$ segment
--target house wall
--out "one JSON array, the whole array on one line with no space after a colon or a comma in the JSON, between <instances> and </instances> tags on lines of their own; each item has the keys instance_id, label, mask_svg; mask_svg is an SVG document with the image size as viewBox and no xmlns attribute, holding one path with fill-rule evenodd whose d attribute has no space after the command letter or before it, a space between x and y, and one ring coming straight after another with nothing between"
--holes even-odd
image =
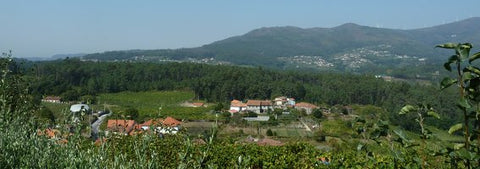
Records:
<instances>
[{"instance_id":1,"label":"house wall","mask_svg":"<svg viewBox=\"0 0 480 169\"><path fill-rule=\"evenodd\" d=\"M311 108L301 107L296 107L297 110L305 110L305 111L307 114L311 114L312 113L312 109Z\"/></svg>"},{"instance_id":2,"label":"house wall","mask_svg":"<svg viewBox=\"0 0 480 169\"><path fill-rule=\"evenodd\" d=\"M247 108L243 107L238 107L232 106L231 105L230 110L234 110L239 111L237 112L243 111Z\"/></svg>"},{"instance_id":3,"label":"house wall","mask_svg":"<svg viewBox=\"0 0 480 169\"><path fill-rule=\"evenodd\" d=\"M260 106L255 106L249 105L248 107L247 105L247 110L250 111L257 113L261 113L260 110ZM271 106L261 106L261 108L265 111L262 113L266 113L266 111L271 110L273 110L273 107Z\"/></svg>"}]
</instances>

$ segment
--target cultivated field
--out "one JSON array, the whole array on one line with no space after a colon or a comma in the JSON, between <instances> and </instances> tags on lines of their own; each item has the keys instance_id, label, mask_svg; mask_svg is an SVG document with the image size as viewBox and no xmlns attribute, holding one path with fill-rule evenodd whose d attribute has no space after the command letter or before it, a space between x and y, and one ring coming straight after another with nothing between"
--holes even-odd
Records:
<instances>
[{"instance_id":1,"label":"cultivated field","mask_svg":"<svg viewBox=\"0 0 480 169\"><path fill-rule=\"evenodd\" d=\"M171 116L178 119L215 119L214 114L208 112L213 109L209 107L182 107L181 105L183 102L192 100L194 97L194 93L185 91L151 91L147 92L124 92L116 93L102 94L98 96L99 102L100 104L115 105L110 107L114 112L122 113L125 109L130 107L138 110L141 117L142 116L154 117L161 116Z\"/></svg>"}]
</instances>

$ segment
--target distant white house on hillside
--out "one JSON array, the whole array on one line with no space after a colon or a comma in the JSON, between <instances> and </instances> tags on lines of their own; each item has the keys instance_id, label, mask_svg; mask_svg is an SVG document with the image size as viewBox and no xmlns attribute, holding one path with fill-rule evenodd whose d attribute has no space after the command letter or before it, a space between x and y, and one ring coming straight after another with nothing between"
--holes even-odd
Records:
<instances>
[{"instance_id":1,"label":"distant white house on hillside","mask_svg":"<svg viewBox=\"0 0 480 169\"><path fill-rule=\"evenodd\" d=\"M284 96L280 96L282 97L278 97L274 99L274 104L275 108L282 108L291 107L295 106L295 99L293 98L288 98Z\"/></svg>"},{"instance_id":2,"label":"distant white house on hillside","mask_svg":"<svg viewBox=\"0 0 480 169\"><path fill-rule=\"evenodd\" d=\"M86 104L75 104L70 107L70 112L74 113L81 112L82 110L82 108L85 112L89 112L90 111L90 107Z\"/></svg>"},{"instance_id":3,"label":"distant white house on hillside","mask_svg":"<svg viewBox=\"0 0 480 169\"><path fill-rule=\"evenodd\" d=\"M61 97L57 96L47 96L41 100L44 102L57 103L61 103Z\"/></svg>"},{"instance_id":4,"label":"distant white house on hillside","mask_svg":"<svg viewBox=\"0 0 480 169\"><path fill-rule=\"evenodd\" d=\"M297 103L295 106L296 109L299 110L306 110L304 111L308 114L311 114L313 110L318 108L319 107L313 104L304 102L299 102L301 103Z\"/></svg>"},{"instance_id":5,"label":"distant white house on hillside","mask_svg":"<svg viewBox=\"0 0 480 169\"><path fill-rule=\"evenodd\" d=\"M257 113L266 113L267 111L271 111L273 110L273 106L272 101L268 100L248 100L247 104L246 102L247 108L247 110L250 111Z\"/></svg>"},{"instance_id":6,"label":"distant white house on hillside","mask_svg":"<svg viewBox=\"0 0 480 169\"><path fill-rule=\"evenodd\" d=\"M244 103L238 100L232 100L230 106L230 112L233 113L244 111L246 111L247 107L248 106Z\"/></svg>"}]
</instances>

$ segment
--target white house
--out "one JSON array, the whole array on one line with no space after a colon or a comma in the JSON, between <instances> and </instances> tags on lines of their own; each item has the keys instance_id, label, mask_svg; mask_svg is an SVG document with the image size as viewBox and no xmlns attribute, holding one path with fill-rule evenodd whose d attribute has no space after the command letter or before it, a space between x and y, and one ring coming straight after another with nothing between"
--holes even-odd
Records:
<instances>
[{"instance_id":1,"label":"white house","mask_svg":"<svg viewBox=\"0 0 480 169\"><path fill-rule=\"evenodd\" d=\"M313 104L304 102L299 102L301 103L297 103L295 106L296 109L299 110L306 110L304 111L308 114L311 114L313 110L318 108L319 107Z\"/></svg>"},{"instance_id":2,"label":"white house","mask_svg":"<svg viewBox=\"0 0 480 169\"><path fill-rule=\"evenodd\" d=\"M266 113L268 111L272 111L273 109L273 105L271 101L269 100L248 100L247 104L246 102L247 108L247 110L250 111L257 113Z\"/></svg>"},{"instance_id":3,"label":"white house","mask_svg":"<svg viewBox=\"0 0 480 169\"><path fill-rule=\"evenodd\" d=\"M75 104L70 107L70 112L75 113L79 112L83 109L86 112L88 112L90 109L88 105L86 104Z\"/></svg>"},{"instance_id":4,"label":"white house","mask_svg":"<svg viewBox=\"0 0 480 169\"><path fill-rule=\"evenodd\" d=\"M230 112L238 112L245 111L247 109L247 105L244 103L238 100L232 100L230 106Z\"/></svg>"},{"instance_id":5,"label":"white house","mask_svg":"<svg viewBox=\"0 0 480 169\"><path fill-rule=\"evenodd\" d=\"M274 99L274 103L277 108L277 106L281 107L284 106L287 101L287 98L284 96L280 96L282 97L278 97Z\"/></svg>"},{"instance_id":6,"label":"white house","mask_svg":"<svg viewBox=\"0 0 480 169\"><path fill-rule=\"evenodd\" d=\"M48 96L42 99L43 102L57 103L61 103L61 97L57 96Z\"/></svg>"},{"instance_id":7,"label":"white house","mask_svg":"<svg viewBox=\"0 0 480 169\"><path fill-rule=\"evenodd\" d=\"M284 96L280 96L282 97L278 97L274 99L274 104L275 108L280 108L291 107L295 106L295 99L293 98L288 98Z\"/></svg>"}]
</instances>

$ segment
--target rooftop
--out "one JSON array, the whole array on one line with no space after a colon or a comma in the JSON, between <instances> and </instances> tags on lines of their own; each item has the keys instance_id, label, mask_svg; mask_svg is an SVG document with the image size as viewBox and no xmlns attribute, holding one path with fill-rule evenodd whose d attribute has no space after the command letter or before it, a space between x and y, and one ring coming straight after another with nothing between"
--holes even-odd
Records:
<instances>
[{"instance_id":1,"label":"rooftop","mask_svg":"<svg viewBox=\"0 0 480 169\"><path fill-rule=\"evenodd\" d=\"M273 103L269 100L248 100L247 104L246 102L247 106L271 106L272 104Z\"/></svg>"}]
</instances>

